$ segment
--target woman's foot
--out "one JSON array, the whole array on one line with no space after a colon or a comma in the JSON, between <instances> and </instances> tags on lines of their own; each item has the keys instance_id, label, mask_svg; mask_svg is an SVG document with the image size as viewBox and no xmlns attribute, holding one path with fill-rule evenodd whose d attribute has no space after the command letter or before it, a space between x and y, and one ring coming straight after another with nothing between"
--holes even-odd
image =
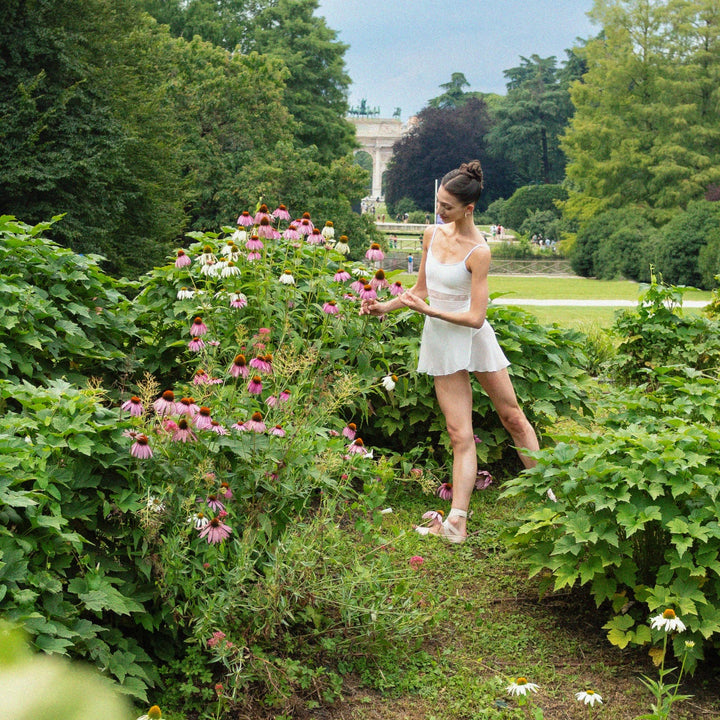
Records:
<instances>
[{"instance_id":1,"label":"woman's foot","mask_svg":"<svg viewBox=\"0 0 720 720\"><path fill-rule=\"evenodd\" d=\"M419 526L414 529L421 535L436 535L451 543L463 543L466 539L466 525L467 511L456 508L452 508L447 518L443 523L434 518L434 522L428 526Z\"/></svg>"}]
</instances>

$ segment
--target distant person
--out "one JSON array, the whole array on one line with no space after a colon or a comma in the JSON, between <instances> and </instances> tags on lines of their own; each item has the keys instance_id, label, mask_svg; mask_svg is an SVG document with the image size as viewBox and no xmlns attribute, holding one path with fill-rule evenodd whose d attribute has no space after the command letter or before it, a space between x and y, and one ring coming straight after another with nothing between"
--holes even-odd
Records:
<instances>
[{"instance_id":1,"label":"distant person","mask_svg":"<svg viewBox=\"0 0 720 720\"><path fill-rule=\"evenodd\" d=\"M430 214L428 213L425 214L425 219L424 221L426 225L430 223Z\"/></svg>"},{"instance_id":2,"label":"distant person","mask_svg":"<svg viewBox=\"0 0 720 720\"><path fill-rule=\"evenodd\" d=\"M483 188L483 175L480 162L475 160L445 174L437 193L437 211L445 224L428 226L424 234L422 255L416 284L400 295L384 302L374 299L363 300L360 313L381 316L395 309L407 307L426 316L420 347L418 371L433 376L437 400L445 418L453 453L452 484L452 506L445 522L416 528L422 534L436 534L456 544L466 539L467 513L477 474L477 454L472 423L473 395L470 373L474 374L498 413L502 423L509 433L524 465L530 468L537 463L523 452L537 450L539 446L535 431L519 406L507 368L509 363L485 317L489 300L488 281L490 249L473 221L473 211Z\"/></svg>"},{"instance_id":3,"label":"distant person","mask_svg":"<svg viewBox=\"0 0 720 720\"><path fill-rule=\"evenodd\" d=\"M413 273L414 269L414 259L412 255L413 254L409 254L407 258L407 272L409 273Z\"/></svg>"}]
</instances>

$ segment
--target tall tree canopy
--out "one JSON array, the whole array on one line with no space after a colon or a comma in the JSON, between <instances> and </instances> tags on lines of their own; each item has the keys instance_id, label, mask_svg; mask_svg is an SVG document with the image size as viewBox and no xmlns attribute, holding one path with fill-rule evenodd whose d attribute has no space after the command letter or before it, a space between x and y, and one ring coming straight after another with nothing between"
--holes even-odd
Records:
<instances>
[{"instance_id":1,"label":"tall tree canopy","mask_svg":"<svg viewBox=\"0 0 720 720\"><path fill-rule=\"evenodd\" d=\"M317 0L142 0L144 7L160 22L168 24L172 33L191 41L195 35L229 51L248 54L254 51L264 55L280 58L286 65L288 73L284 93L284 103L294 118L293 131L300 145L317 147L317 160L328 163L349 153L355 146L354 128L347 120L350 79L345 70L344 57L347 46L337 40L337 35L316 12L319 6Z\"/></svg>"},{"instance_id":2,"label":"tall tree canopy","mask_svg":"<svg viewBox=\"0 0 720 720\"><path fill-rule=\"evenodd\" d=\"M573 110L568 88L571 78L566 62L564 74L557 66L555 57L542 58L534 54L529 58L521 57L521 65L504 71L508 93L494 108L493 116L495 123L488 139L495 154L504 156L514 164L516 174L515 181L517 185L536 183L558 183L564 179L565 158L560 148L559 138L566 126ZM572 52L568 51L569 58L574 57Z\"/></svg>"},{"instance_id":3,"label":"tall tree canopy","mask_svg":"<svg viewBox=\"0 0 720 720\"><path fill-rule=\"evenodd\" d=\"M104 252L115 269L122 265L123 256L137 254L145 238L152 235L154 243L143 255L154 260L163 254L163 246L179 231L182 221L182 184L178 160L173 154L175 127L172 117L161 112L166 99L164 87L152 60L155 53L154 29L131 0L88 0L84 3L43 0L32 3L10 0L0 5L0 24L14 31L5 33L0 47L0 85L4 90L0 99L0 187L2 211L34 223L64 212L68 215L55 228L59 240L82 252Z\"/></svg>"},{"instance_id":4,"label":"tall tree canopy","mask_svg":"<svg viewBox=\"0 0 720 720\"><path fill-rule=\"evenodd\" d=\"M603 26L603 34L586 45L582 52L589 68L582 81L572 84L571 93L576 112L561 144L568 157L567 173L571 194L565 210L569 216L584 220L608 208L633 205L659 225L692 200L701 198L720 175L720 116L716 113L720 94L720 5L711 0L597 0L591 14Z\"/></svg>"},{"instance_id":5,"label":"tall tree canopy","mask_svg":"<svg viewBox=\"0 0 720 720\"><path fill-rule=\"evenodd\" d=\"M235 52L200 37L175 36L140 9L140 0L87 0L82 5L68 0L9 0L0 7L0 22L14 30L0 42L0 83L5 91L0 99L0 211L34 224L65 212L65 219L53 225L53 238L79 252L96 252L107 257L109 272L134 276L162 262L187 229L214 229L232 222L239 210L255 206L259 193L269 202L285 202L296 212L324 209L349 231L365 232L351 212L351 203L362 196L365 174L346 160L352 143L352 127L344 118L341 89L332 101L308 97L304 107L300 91L311 83L322 89L320 73L324 62L335 71L342 67L342 51L328 35L317 34L320 45L307 44L307 59L299 51L288 60L276 53ZM312 11L318 4L280 0L275 8L290 25L274 25L279 44L294 22L312 35ZM231 17L258 10L258 3L198 3L195 12L229 26ZM166 13L165 21L180 28L193 3L147 1ZM306 69L295 73L296 106L289 108L288 84L292 79L288 61ZM311 123L316 140L305 137L293 113ZM228 14L209 15L210 4ZM248 26L245 22L243 38L251 45ZM330 47L323 56L322 41Z\"/></svg>"},{"instance_id":6,"label":"tall tree canopy","mask_svg":"<svg viewBox=\"0 0 720 720\"><path fill-rule=\"evenodd\" d=\"M495 199L509 195L511 191L508 181L507 163L489 154L485 137L490 127L491 120L485 102L477 97L471 97L457 107L425 108L418 114L416 125L394 145L394 153L387 174L386 200L392 205L404 197L412 198L419 208L432 209L434 201L434 183L450 170L471 159L479 159L483 166L486 189L477 207L480 211Z\"/></svg>"}]
</instances>

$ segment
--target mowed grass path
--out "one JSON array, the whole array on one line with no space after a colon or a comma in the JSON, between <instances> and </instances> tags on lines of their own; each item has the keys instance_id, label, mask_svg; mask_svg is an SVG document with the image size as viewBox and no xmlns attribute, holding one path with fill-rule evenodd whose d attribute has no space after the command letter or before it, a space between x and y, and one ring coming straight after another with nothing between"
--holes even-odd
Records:
<instances>
[{"instance_id":1,"label":"mowed grass path","mask_svg":"<svg viewBox=\"0 0 720 720\"><path fill-rule=\"evenodd\" d=\"M623 280L606 281L579 277L557 277L502 275L490 275L489 280L490 294L503 293L506 302L512 303L513 298L540 300L568 300L568 305L538 306L524 306L525 310L532 313L544 324L557 323L566 327L581 328L591 325L596 325L607 328L611 326L616 314L623 308L617 307L600 307L572 306L572 300L607 300L637 301L641 292L641 283ZM684 295L684 300L710 301L712 297L712 292L690 289ZM417 276L403 273L396 276L405 287L411 287ZM695 308L687 308L686 312L700 312Z\"/></svg>"}]
</instances>

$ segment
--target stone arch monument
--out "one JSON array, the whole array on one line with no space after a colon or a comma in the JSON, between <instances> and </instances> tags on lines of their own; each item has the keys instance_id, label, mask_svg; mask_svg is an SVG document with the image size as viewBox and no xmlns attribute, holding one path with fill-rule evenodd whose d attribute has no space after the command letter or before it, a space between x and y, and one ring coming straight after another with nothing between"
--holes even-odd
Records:
<instances>
[{"instance_id":1,"label":"stone arch monument","mask_svg":"<svg viewBox=\"0 0 720 720\"><path fill-rule=\"evenodd\" d=\"M392 156L394 143L404 135L407 129L400 119L389 119L366 117L349 117L349 121L355 125L357 139L361 146L356 152L365 151L372 157L372 182L371 197L376 198L382 197L382 177Z\"/></svg>"}]
</instances>

